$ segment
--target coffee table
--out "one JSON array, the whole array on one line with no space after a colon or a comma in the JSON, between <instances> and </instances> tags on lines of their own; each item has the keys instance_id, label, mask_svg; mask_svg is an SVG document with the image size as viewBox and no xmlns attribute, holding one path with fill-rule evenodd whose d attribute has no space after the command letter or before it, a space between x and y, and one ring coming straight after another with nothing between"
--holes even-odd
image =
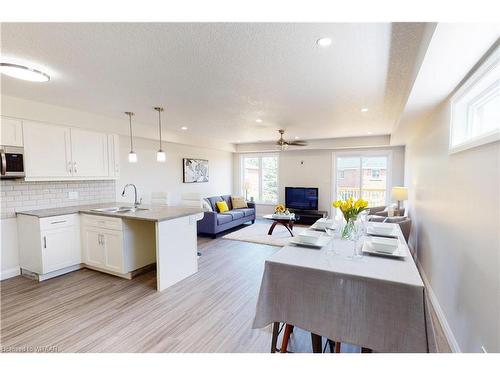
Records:
<instances>
[{"instance_id":1,"label":"coffee table","mask_svg":"<svg viewBox=\"0 0 500 375\"><path fill-rule=\"evenodd\" d=\"M290 215L290 217L275 217L271 214L267 215L262 216L266 219L274 221L273 222L268 232L268 235L272 235L273 231L277 224L280 224L284 226L288 231L292 237L294 237L293 230L293 226L295 219L295 215Z\"/></svg>"}]
</instances>

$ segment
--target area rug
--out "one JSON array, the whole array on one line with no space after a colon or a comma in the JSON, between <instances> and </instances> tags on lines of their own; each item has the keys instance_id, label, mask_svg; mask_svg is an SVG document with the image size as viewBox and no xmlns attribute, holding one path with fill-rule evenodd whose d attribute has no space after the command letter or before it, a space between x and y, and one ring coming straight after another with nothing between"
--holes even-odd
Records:
<instances>
[{"instance_id":1,"label":"area rug","mask_svg":"<svg viewBox=\"0 0 500 375\"><path fill-rule=\"evenodd\" d=\"M287 229L279 223L275 228L271 236L267 234L272 223L272 221L256 221L255 223L225 235L221 238L232 240L242 241L268 245L282 247L287 245L291 237ZM306 226L301 226L295 225L293 231L295 236L309 227Z\"/></svg>"}]
</instances>

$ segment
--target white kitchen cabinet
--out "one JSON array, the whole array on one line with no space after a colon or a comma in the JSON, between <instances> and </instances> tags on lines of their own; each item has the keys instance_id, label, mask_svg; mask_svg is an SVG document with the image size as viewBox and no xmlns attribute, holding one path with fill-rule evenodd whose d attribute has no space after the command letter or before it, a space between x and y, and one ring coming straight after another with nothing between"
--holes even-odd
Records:
<instances>
[{"instance_id":1,"label":"white kitchen cabinet","mask_svg":"<svg viewBox=\"0 0 500 375\"><path fill-rule=\"evenodd\" d=\"M122 220L118 218L112 218L93 215L83 215L82 232L82 242L84 263L104 271L121 274L127 272L124 268L123 241Z\"/></svg>"},{"instance_id":2,"label":"white kitchen cabinet","mask_svg":"<svg viewBox=\"0 0 500 375\"><path fill-rule=\"evenodd\" d=\"M110 177L119 177L120 173L119 144L119 136L116 134L108 134L107 139L108 137L108 173Z\"/></svg>"},{"instance_id":3,"label":"white kitchen cabinet","mask_svg":"<svg viewBox=\"0 0 500 375\"><path fill-rule=\"evenodd\" d=\"M107 135L102 133L78 129L71 128L71 151L73 167L73 177L108 177L108 144Z\"/></svg>"},{"instance_id":4,"label":"white kitchen cabinet","mask_svg":"<svg viewBox=\"0 0 500 375\"><path fill-rule=\"evenodd\" d=\"M22 125L23 133L26 180L33 181L100 179L114 179L119 177L119 135L108 134L80 129L31 121L23 120Z\"/></svg>"},{"instance_id":5,"label":"white kitchen cabinet","mask_svg":"<svg viewBox=\"0 0 500 375\"><path fill-rule=\"evenodd\" d=\"M83 263L90 268L109 273L126 278L132 278L133 271L154 263L156 260L154 222L131 220L123 220L119 218L97 215L82 214L82 221L81 230Z\"/></svg>"},{"instance_id":6,"label":"white kitchen cabinet","mask_svg":"<svg viewBox=\"0 0 500 375\"><path fill-rule=\"evenodd\" d=\"M46 178L48 179L72 177L71 140L70 129L66 127L42 123L38 122L24 121L23 125L24 133L24 152L26 179Z\"/></svg>"},{"instance_id":7,"label":"white kitchen cabinet","mask_svg":"<svg viewBox=\"0 0 500 375\"><path fill-rule=\"evenodd\" d=\"M10 146L23 147L23 135L22 120L3 116L0 116L0 133L1 137L0 141L0 145L5 146Z\"/></svg>"},{"instance_id":8,"label":"white kitchen cabinet","mask_svg":"<svg viewBox=\"0 0 500 375\"><path fill-rule=\"evenodd\" d=\"M29 273L37 276L39 280L43 280L52 277L80 268L81 256L79 214L64 215L42 218L29 215L19 214L17 219L18 225L19 248L20 254L20 265L23 273Z\"/></svg>"}]
</instances>

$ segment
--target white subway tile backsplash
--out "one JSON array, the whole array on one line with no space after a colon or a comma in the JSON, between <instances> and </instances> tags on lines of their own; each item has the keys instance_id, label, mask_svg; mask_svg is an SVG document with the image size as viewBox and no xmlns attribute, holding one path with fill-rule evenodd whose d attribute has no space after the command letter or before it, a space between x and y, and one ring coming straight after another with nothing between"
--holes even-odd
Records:
<instances>
[{"instance_id":1,"label":"white subway tile backsplash","mask_svg":"<svg viewBox=\"0 0 500 375\"><path fill-rule=\"evenodd\" d=\"M56 181L44 182L26 182L22 180L0 180L1 212L1 219L6 218L15 217L16 211L23 211L57 207L109 202L115 201L115 181L111 180L99 181L68 181L60 182ZM78 192L78 199L68 199L68 192Z\"/></svg>"}]
</instances>

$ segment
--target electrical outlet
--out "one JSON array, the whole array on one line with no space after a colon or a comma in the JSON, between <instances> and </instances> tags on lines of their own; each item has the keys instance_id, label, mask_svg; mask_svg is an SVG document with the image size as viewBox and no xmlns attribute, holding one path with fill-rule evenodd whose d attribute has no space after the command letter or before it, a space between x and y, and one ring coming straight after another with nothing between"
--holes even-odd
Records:
<instances>
[{"instance_id":1,"label":"electrical outlet","mask_svg":"<svg viewBox=\"0 0 500 375\"><path fill-rule=\"evenodd\" d=\"M74 200L78 199L79 195L78 192L68 192L68 199L73 200Z\"/></svg>"},{"instance_id":2,"label":"electrical outlet","mask_svg":"<svg viewBox=\"0 0 500 375\"><path fill-rule=\"evenodd\" d=\"M481 349L483 353L488 353L485 347L483 346L481 346Z\"/></svg>"}]
</instances>

